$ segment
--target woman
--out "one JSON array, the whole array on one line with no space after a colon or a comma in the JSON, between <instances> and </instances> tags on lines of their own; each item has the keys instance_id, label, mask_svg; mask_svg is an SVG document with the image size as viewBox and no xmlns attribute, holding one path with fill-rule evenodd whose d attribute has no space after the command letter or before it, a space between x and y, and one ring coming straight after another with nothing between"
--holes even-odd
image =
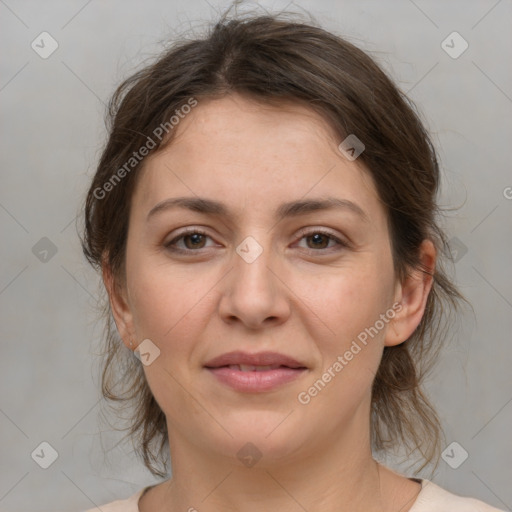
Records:
<instances>
[{"instance_id":1,"label":"woman","mask_svg":"<svg viewBox=\"0 0 512 512\"><path fill-rule=\"evenodd\" d=\"M373 454L403 449L423 466L439 458L440 422L421 389L422 380L446 332L445 313L464 299L443 271L441 257L448 244L436 220L440 176L434 147L410 103L370 57L346 41L315 26L268 15L228 21L225 15L206 38L179 43L119 87L111 102L111 132L86 200L83 249L90 262L101 270L116 328L108 323L108 354L103 376L103 393L109 399L134 401L134 415L130 432L147 468L156 476L166 476L165 455L172 456L172 477L122 500L101 506L101 511L349 511L453 512L498 510L477 500L456 496L428 480L404 476L377 462ZM114 366L133 350L122 369Z\"/></svg>"}]
</instances>

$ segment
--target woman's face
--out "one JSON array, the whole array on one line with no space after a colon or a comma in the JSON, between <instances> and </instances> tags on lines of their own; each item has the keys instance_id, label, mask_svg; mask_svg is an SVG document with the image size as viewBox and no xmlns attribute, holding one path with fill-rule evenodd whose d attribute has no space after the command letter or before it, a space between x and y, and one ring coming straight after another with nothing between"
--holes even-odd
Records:
<instances>
[{"instance_id":1,"label":"woman's face","mask_svg":"<svg viewBox=\"0 0 512 512\"><path fill-rule=\"evenodd\" d=\"M176 127L178 137L164 150L148 158L132 199L126 257L126 282L121 306L114 315L126 345L131 337L135 346L145 340L144 370L154 396L166 415L172 448L175 441L219 456L236 457L240 450L263 454L262 462L311 454L323 444L333 444L343 432L348 438L367 439L371 386L385 343L389 344L401 289L395 282L386 214L371 179L357 162L346 159L336 146L340 143L317 114L295 104L280 108L263 106L235 94L220 100L201 101ZM286 364L282 356L294 359L302 369L282 368L250 373L227 367L208 367L214 358L236 351L251 355L272 352L275 359L260 359L260 364ZM196 202L200 197L217 205L208 212L164 202L184 197ZM307 207L326 200L334 200L330 208ZM246 361L236 356L223 364ZM181 237L186 230L203 233ZM284 208L295 203L307 206Z\"/></svg>"}]
</instances>

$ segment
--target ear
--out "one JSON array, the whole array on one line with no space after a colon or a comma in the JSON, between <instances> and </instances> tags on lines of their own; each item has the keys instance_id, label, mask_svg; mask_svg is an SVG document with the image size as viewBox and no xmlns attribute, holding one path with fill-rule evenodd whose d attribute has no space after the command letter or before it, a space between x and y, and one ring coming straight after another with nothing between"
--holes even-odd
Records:
<instances>
[{"instance_id":1,"label":"ear","mask_svg":"<svg viewBox=\"0 0 512 512\"><path fill-rule=\"evenodd\" d=\"M434 245L431 240L425 239L420 246L420 258L423 269L414 269L410 275L402 283L398 283L395 295L395 303L399 304L401 308L397 307L395 316L391 321L385 337L385 346L395 346L405 341L412 335L422 319L425 309L429 293L433 283L433 277L435 269L436 255L436 250ZM428 274L424 271L428 268Z\"/></svg>"},{"instance_id":2,"label":"ear","mask_svg":"<svg viewBox=\"0 0 512 512\"><path fill-rule=\"evenodd\" d=\"M118 331L126 347L133 351L136 347L135 338L135 333L133 325L133 318L127 298L126 288L125 284L117 282L113 274L110 266L104 257L102 265L102 275L104 284L107 291L112 312Z\"/></svg>"}]
</instances>

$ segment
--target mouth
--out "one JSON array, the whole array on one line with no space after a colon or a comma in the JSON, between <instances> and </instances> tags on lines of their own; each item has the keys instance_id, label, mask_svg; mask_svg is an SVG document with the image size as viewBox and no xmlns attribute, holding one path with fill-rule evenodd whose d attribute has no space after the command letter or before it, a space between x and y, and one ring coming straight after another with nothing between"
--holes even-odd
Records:
<instances>
[{"instance_id":1,"label":"mouth","mask_svg":"<svg viewBox=\"0 0 512 512\"><path fill-rule=\"evenodd\" d=\"M252 354L241 352L232 352L218 357L210 361L205 365L205 369L220 383L240 392L249 393L256 393L273 390L295 380L307 372L308 368L291 357L280 354L267 352L256 354Z\"/></svg>"},{"instance_id":2,"label":"mouth","mask_svg":"<svg viewBox=\"0 0 512 512\"><path fill-rule=\"evenodd\" d=\"M275 352L265 352L253 353L241 351L233 351L218 356L208 361L204 367L212 368L236 366L240 369L243 367L245 371L253 371L258 368L271 369L276 369L282 366L294 369L307 367L290 356Z\"/></svg>"},{"instance_id":3,"label":"mouth","mask_svg":"<svg viewBox=\"0 0 512 512\"><path fill-rule=\"evenodd\" d=\"M245 372L252 372L254 371L259 372L263 371L276 370L280 368L290 368L284 365L270 365L260 366L241 364L232 364L230 365L223 366L219 368L228 368L234 370ZM298 368L291 368L292 369L300 369Z\"/></svg>"}]
</instances>

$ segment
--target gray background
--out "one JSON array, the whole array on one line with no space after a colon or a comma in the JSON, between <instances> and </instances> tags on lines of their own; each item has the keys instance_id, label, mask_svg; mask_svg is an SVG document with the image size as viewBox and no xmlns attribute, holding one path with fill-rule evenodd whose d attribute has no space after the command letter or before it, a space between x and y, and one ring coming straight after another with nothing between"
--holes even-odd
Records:
<instances>
[{"instance_id":1,"label":"gray background","mask_svg":"<svg viewBox=\"0 0 512 512\"><path fill-rule=\"evenodd\" d=\"M74 222L104 141L103 106L117 83L158 50L160 42L181 31L215 18L228 3L201 0L173 1L30 1L0 0L0 15L2 52L0 90L2 136L0 144L1 170L0 207L1 244L0 293L1 356L0 361L0 511L77 511L129 495L155 480L134 457L132 445L118 442L123 437L101 420L104 404L98 392L98 344L101 334L94 307L99 281L82 256ZM442 205L462 207L458 212L449 214L445 226L460 257L455 268L457 282L475 308L476 322L469 313L463 317L428 387L443 419L447 444L455 441L469 453L468 459L456 470L442 460L433 480L453 492L474 496L505 510L512 510L511 436L512 412L511 372L512 256L512 175L509 162L512 137L511 1L406 1L297 1L289 8L310 11L324 27L337 32L373 54L419 107L439 149L443 168ZM60 46L48 59L42 59L30 46L42 31L48 31ZM44 440L58 451L58 459L47 469L40 468L30 455ZM455 30L469 43L469 48L455 60L444 51L440 43ZM283 9L289 2L260 2L268 10ZM49 238L58 252L41 253L50 246L41 238ZM451 459L461 458L461 448L456 446Z\"/></svg>"}]
</instances>

